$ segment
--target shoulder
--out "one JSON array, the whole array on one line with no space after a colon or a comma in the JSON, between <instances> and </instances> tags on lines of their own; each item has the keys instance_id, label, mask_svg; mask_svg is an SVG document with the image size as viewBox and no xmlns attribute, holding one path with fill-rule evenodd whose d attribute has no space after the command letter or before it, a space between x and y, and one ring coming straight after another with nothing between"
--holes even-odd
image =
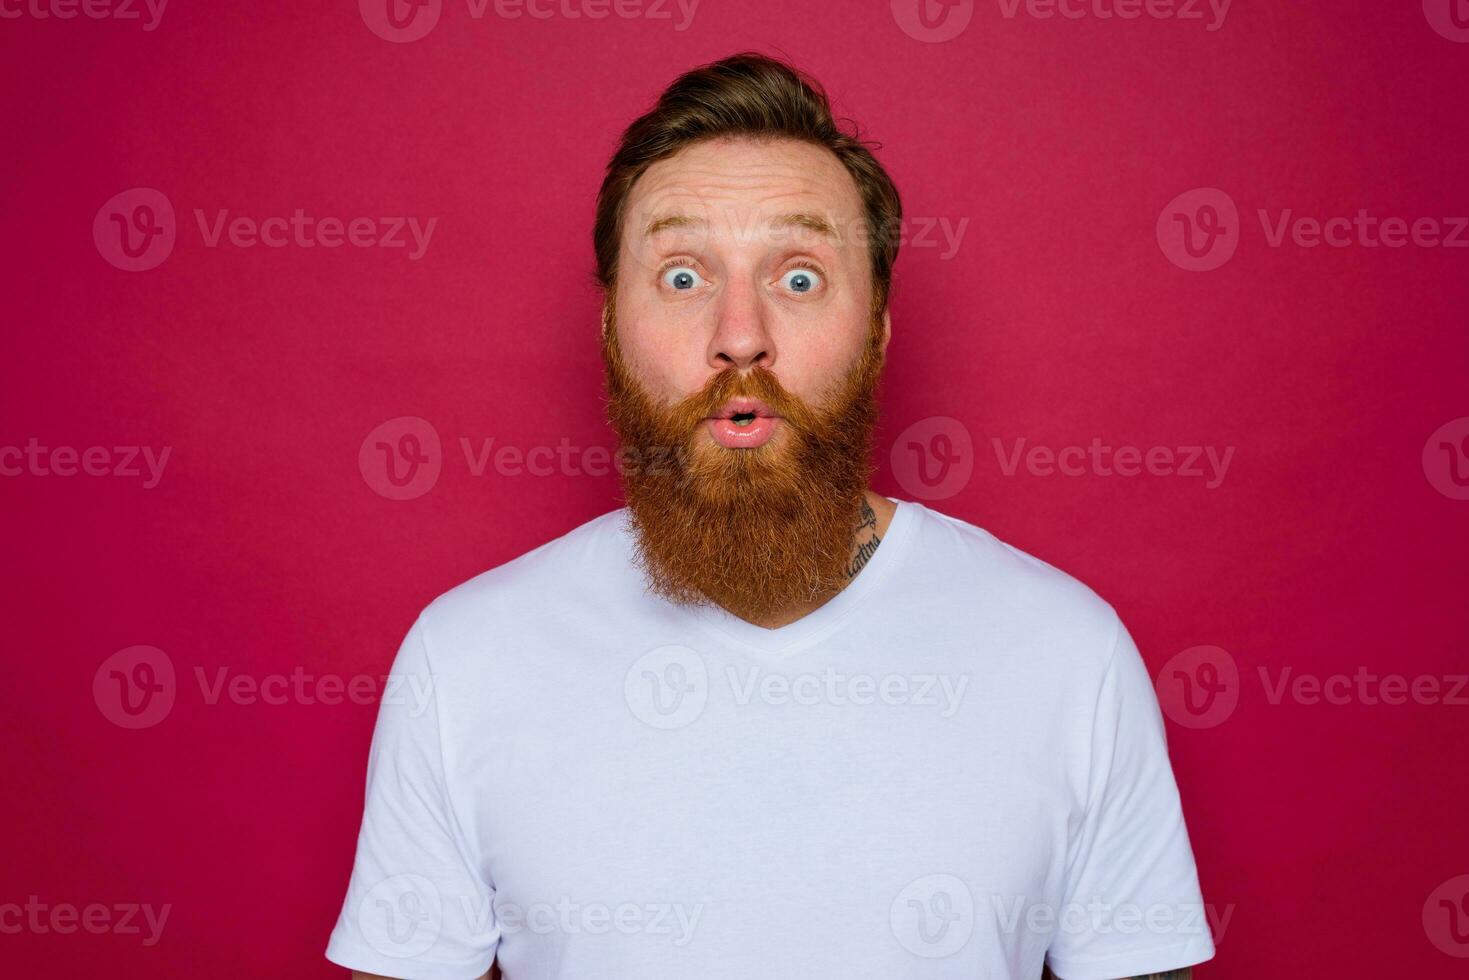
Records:
<instances>
[{"instance_id":1,"label":"shoulder","mask_svg":"<svg viewBox=\"0 0 1469 980\"><path fill-rule=\"evenodd\" d=\"M629 564L625 508L601 515L507 562L483 572L435 597L420 613L418 623L431 646L453 646L458 641L473 640L477 646L494 633L503 633L509 626L529 620L555 619L557 603L594 603L593 589L603 592L623 584Z\"/></svg>"},{"instance_id":2,"label":"shoulder","mask_svg":"<svg viewBox=\"0 0 1469 980\"><path fill-rule=\"evenodd\" d=\"M1097 670L1106 667L1123 626L1114 607L1081 579L967 521L917 504L904 504L915 509L916 522L914 547L908 550L905 575L919 581L924 588L940 590L1006 632L1042 642L1025 646L1063 652L1073 664L1081 657Z\"/></svg>"}]
</instances>

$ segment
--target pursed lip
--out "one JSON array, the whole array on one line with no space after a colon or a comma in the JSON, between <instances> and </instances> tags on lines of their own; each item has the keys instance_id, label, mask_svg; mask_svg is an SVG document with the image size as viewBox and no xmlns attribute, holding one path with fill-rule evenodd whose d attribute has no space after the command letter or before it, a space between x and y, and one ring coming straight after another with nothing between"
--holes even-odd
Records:
<instances>
[{"instance_id":1,"label":"pursed lip","mask_svg":"<svg viewBox=\"0 0 1469 980\"><path fill-rule=\"evenodd\" d=\"M780 416L758 399L744 398L736 398L729 401L714 415L709 417L715 419L732 419L735 415L752 414L757 418L779 418Z\"/></svg>"}]
</instances>

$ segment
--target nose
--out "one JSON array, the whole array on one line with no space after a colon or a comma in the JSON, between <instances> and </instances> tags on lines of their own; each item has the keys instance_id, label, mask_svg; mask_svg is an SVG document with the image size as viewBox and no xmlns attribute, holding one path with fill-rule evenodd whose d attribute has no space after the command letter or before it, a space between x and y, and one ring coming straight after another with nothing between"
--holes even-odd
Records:
<instances>
[{"instance_id":1,"label":"nose","mask_svg":"<svg viewBox=\"0 0 1469 980\"><path fill-rule=\"evenodd\" d=\"M717 320L707 353L709 365L718 372L733 366L742 371L757 366L773 368L776 353L769 327L769 316L754 285L728 283L720 294L715 312Z\"/></svg>"}]
</instances>

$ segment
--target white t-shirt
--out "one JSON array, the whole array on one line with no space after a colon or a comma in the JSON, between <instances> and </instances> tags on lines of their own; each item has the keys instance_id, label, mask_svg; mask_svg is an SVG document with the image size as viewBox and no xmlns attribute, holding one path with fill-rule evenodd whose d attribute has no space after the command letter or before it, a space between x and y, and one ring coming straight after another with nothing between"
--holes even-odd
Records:
<instances>
[{"instance_id":1,"label":"white t-shirt","mask_svg":"<svg viewBox=\"0 0 1469 980\"><path fill-rule=\"evenodd\" d=\"M326 956L348 968L411 980L470 980L496 959L513 980L750 980L755 977L800 980L1036 980L1046 959L1063 980L1109 980L1194 965L1214 954L1156 699L1144 662L1111 606L1078 581L969 524L903 500L870 563L841 593L806 618L772 631L713 607L679 606L646 594L623 511L614 511L439 596L412 625L393 665L370 750L365 809L350 886Z\"/></svg>"}]
</instances>

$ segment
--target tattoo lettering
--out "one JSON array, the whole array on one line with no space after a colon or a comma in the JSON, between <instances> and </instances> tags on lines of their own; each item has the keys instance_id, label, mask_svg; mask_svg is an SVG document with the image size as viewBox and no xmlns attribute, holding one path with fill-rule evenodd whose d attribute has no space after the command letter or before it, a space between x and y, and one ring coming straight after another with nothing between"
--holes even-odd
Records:
<instances>
[{"instance_id":1,"label":"tattoo lettering","mask_svg":"<svg viewBox=\"0 0 1469 980\"><path fill-rule=\"evenodd\" d=\"M868 563L882 541L877 532L877 516L865 498L861 501L861 510L860 519L854 535L854 554L846 570L846 576L849 580L855 577Z\"/></svg>"}]
</instances>

